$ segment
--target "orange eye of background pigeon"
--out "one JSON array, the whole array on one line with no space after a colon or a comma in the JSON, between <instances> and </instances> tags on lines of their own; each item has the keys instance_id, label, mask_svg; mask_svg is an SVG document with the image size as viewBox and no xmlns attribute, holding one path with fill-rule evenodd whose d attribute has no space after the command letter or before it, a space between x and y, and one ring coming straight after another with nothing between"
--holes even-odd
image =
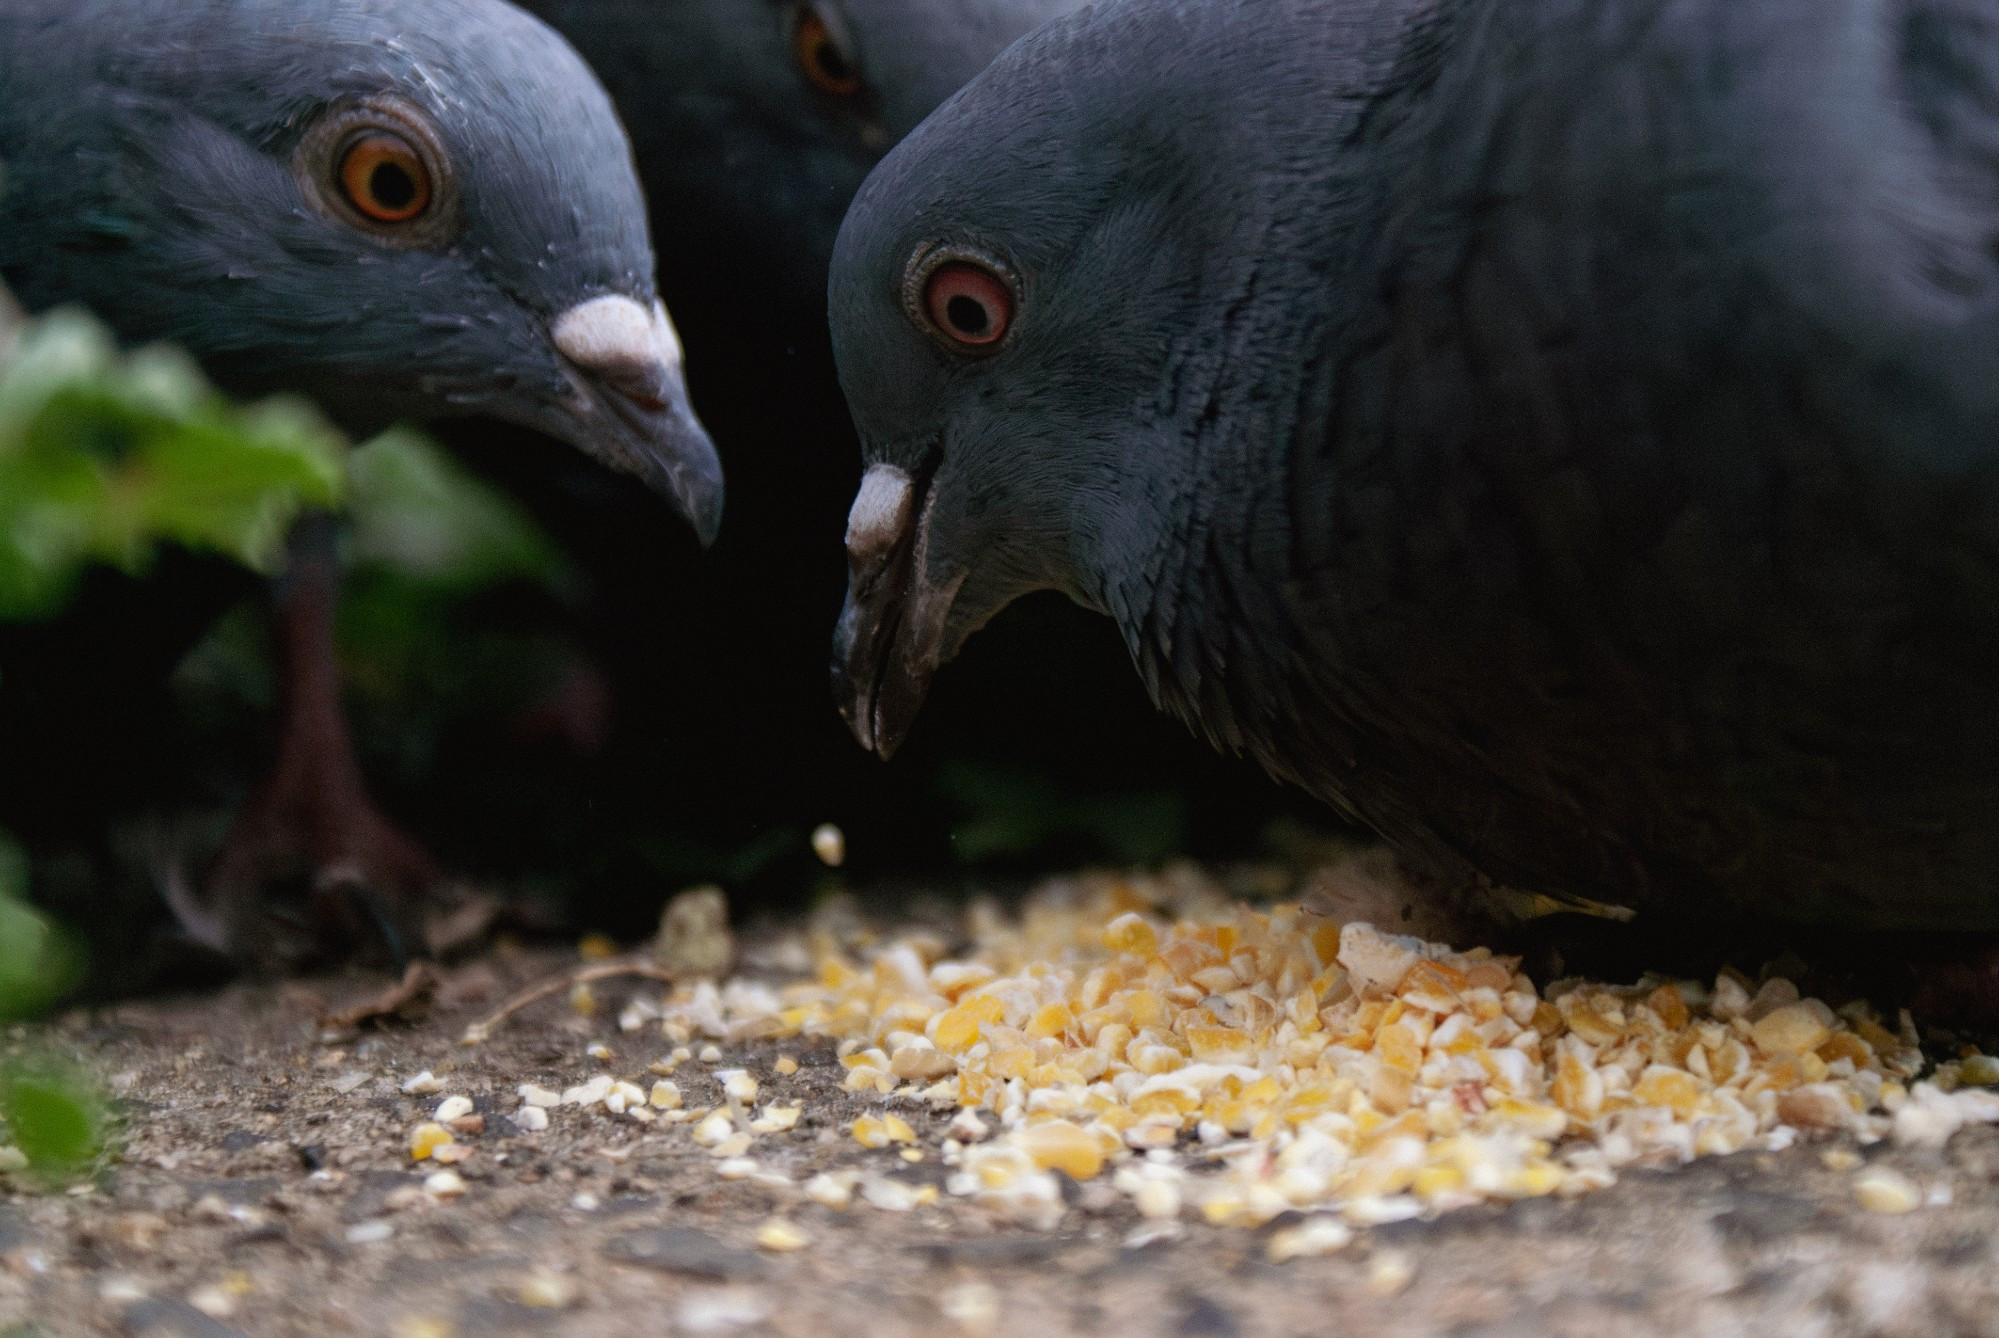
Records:
<instances>
[{"instance_id":1,"label":"orange eye of background pigeon","mask_svg":"<svg viewBox=\"0 0 1999 1338\"><path fill-rule=\"evenodd\" d=\"M341 186L348 202L365 217L384 223L404 223L421 215L430 202L432 188L428 168L415 150L403 138L385 131L372 131L357 139L343 154L339 170Z\"/></svg>"},{"instance_id":2,"label":"orange eye of background pigeon","mask_svg":"<svg viewBox=\"0 0 1999 1338\"><path fill-rule=\"evenodd\" d=\"M928 316L938 331L954 342L972 346L991 344L1002 337L1010 324L1013 297L1005 284L991 273L968 263L953 262L941 265L925 282L924 303Z\"/></svg>"},{"instance_id":3,"label":"orange eye of background pigeon","mask_svg":"<svg viewBox=\"0 0 1999 1338\"><path fill-rule=\"evenodd\" d=\"M808 10L800 14L793 32L795 57L809 81L824 92L848 97L861 89L860 74L840 49L824 21Z\"/></svg>"}]
</instances>

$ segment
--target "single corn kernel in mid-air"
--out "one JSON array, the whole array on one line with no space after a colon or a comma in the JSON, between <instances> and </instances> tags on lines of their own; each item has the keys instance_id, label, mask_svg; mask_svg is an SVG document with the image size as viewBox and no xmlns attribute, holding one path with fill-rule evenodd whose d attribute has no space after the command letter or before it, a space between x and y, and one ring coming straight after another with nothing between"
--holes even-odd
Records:
<instances>
[{"instance_id":1,"label":"single corn kernel in mid-air","mask_svg":"<svg viewBox=\"0 0 1999 1338\"><path fill-rule=\"evenodd\" d=\"M845 862L845 842L843 830L833 823L822 823L811 833L811 842L814 852L825 865L837 868Z\"/></svg>"}]
</instances>

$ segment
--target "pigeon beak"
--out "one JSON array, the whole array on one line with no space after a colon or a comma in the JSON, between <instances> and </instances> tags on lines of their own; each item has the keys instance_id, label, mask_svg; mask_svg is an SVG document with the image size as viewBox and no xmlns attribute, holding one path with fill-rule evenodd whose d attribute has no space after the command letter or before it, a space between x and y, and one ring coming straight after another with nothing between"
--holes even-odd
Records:
<instances>
[{"instance_id":1,"label":"pigeon beak","mask_svg":"<svg viewBox=\"0 0 1999 1338\"><path fill-rule=\"evenodd\" d=\"M573 392L555 411L566 436L605 465L630 473L672 499L705 546L712 543L719 527L723 503L722 469L713 443L691 408L682 370L681 344L663 305L656 301L648 307L629 297L609 294L584 301L564 312L552 325L551 340L565 361Z\"/></svg>"},{"instance_id":2,"label":"pigeon beak","mask_svg":"<svg viewBox=\"0 0 1999 1338\"><path fill-rule=\"evenodd\" d=\"M930 470L915 479L895 465L877 464L867 469L850 513L846 541L850 570L849 592L835 634L832 676L838 709L862 746L888 760L906 736L939 664L946 621L964 574L938 586L926 577Z\"/></svg>"}]
</instances>

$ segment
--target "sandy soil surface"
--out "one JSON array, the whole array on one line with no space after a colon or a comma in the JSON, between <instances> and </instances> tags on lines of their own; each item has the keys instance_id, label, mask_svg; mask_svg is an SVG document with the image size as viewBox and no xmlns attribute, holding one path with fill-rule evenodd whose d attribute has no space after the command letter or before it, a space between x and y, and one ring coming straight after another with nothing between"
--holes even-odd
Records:
<instances>
[{"instance_id":1,"label":"sandy soil surface","mask_svg":"<svg viewBox=\"0 0 1999 1338\"><path fill-rule=\"evenodd\" d=\"M413 1338L508 1334L1164 1334L1999 1334L1999 1130L1968 1129L1937 1154L1827 1142L1628 1175L1614 1188L1571 1201L1534 1201L1366 1230L1342 1252L1277 1265L1265 1257L1270 1232L1190 1226L1151 1241L1127 1200L1094 1184L1077 1186L1054 1232L1026 1232L950 1195L903 1212L856 1203L838 1212L781 1185L725 1180L684 1124L644 1129L597 1111L558 1110L547 1131L519 1131L509 1116L524 1081L560 1089L600 1072L639 1072L663 1050L656 1031L619 1032L620 986L604 985L597 1017L576 1016L559 997L530 1009L479 1049L457 1044L463 1028L523 984L574 964L573 956L516 952L446 970L433 1013L418 1024L328 1036L317 1018L387 983L359 973L294 984L235 986L212 996L125 1004L48 1024L47 1038L101 1065L124 1105L124 1153L88 1192L13 1196L0 1203L0 1330L7 1333L195 1335L357 1333ZM722 1062L682 1064L676 1076L690 1103L715 1103L713 1069L747 1067L779 1098L804 1098L797 1130L759 1143L761 1162L801 1184L817 1171L865 1164L918 1188L943 1182L941 1165L859 1148L846 1129L859 1110L831 1048L798 1042L727 1045ZM408 1141L441 1097L401 1090L422 1069L474 1102L485 1131L463 1136L462 1194L428 1194ZM1853 1198L1851 1156L1893 1164L1929 1190L1930 1205L1901 1216L1866 1212ZM775 1217L796 1227L807 1243L788 1253L758 1248L758 1232ZM934 1149L949 1112L902 1110ZM772 1072L781 1054L798 1060L795 1075Z\"/></svg>"}]
</instances>

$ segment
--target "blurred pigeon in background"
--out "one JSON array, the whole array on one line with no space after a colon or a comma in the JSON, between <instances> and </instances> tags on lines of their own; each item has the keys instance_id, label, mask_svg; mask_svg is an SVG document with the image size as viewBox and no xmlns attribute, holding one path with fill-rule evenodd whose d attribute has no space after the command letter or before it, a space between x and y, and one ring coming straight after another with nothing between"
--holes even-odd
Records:
<instances>
[{"instance_id":1,"label":"blurred pigeon in background","mask_svg":"<svg viewBox=\"0 0 1999 1338\"><path fill-rule=\"evenodd\" d=\"M571 444L667 494L705 543L719 524L722 480L713 447L687 402L677 335L657 295L644 208L627 141L606 95L575 52L541 23L498 0L17 0L0 13L0 273L28 307L84 303L130 340L175 340L232 392L305 391L357 436L399 420L474 415L522 424ZM363 787L341 714L330 622L336 570L327 523L307 521L296 539L279 618L287 684L278 763L237 821L209 877L206 936L240 954L259 955L258 888L302 866L320 894L360 891L359 901L398 952L416 951L414 899L440 879L434 861L378 813ZM33 674L0 683L13 722L41 715ZM82 757L73 766L115 767L115 758Z\"/></svg>"},{"instance_id":2,"label":"blurred pigeon in background","mask_svg":"<svg viewBox=\"0 0 1999 1338\"><path fill-rule=\"evenodd\" d=\"M1496 886L1636 908L1642 924L1750 910L1795 922L1878 928L1999 931L1999 184L1999 17L1970 0L1862 0L1825 23L1764 0L1382 0L1111 0L1022 41L885 159L858 197L837 246L831 290L837 355L869 464L846 531L853 577L835 648L838 691L854 733L884 757L903 740L937 666L1011 599L1050 587L1113 617L1157 703L1378 830L1442 887Z\"/></svg>"}]
</instances>

